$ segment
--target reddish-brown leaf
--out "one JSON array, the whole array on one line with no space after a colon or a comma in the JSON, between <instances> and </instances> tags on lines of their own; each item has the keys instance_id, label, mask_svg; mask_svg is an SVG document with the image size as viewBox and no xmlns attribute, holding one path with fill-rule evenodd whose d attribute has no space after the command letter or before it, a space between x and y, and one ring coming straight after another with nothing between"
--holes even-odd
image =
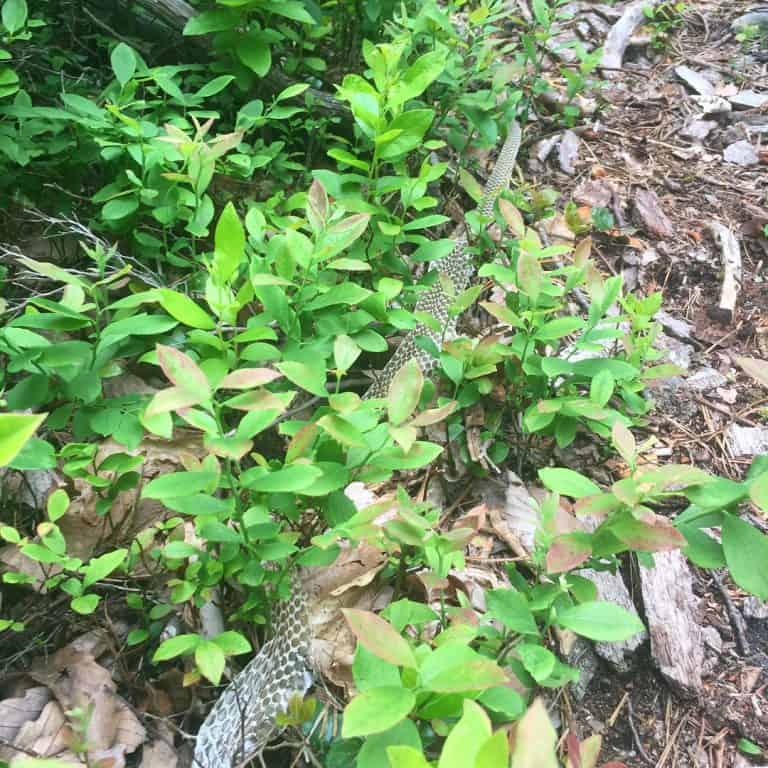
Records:
<instances>
[{"instance_id":1,"label":"reddish-brown leaf","mask_svg":"<svg viewBox=\"0 0 768 768\"><path fill-rule=\"evenodd\" d=\"M234 371L230 373L222 379L218 386L219 389L232 389L239 390L250 389L267 384L282 376L282 373L266 368L245 368Z\"/></svg>"},{"instance_id":2,"label":"reddish-brown leaf","mask_svg":"<svg viewBox=\"0 0 768 768\"><path fill-rule=\"evenodd\" d=\"M417 666L412 650L406 640L387 622L372 612L354 609L344 609L343 613L347 622L361 645L376 656L393 665L413 668Z\"/></svg>"}]
</instances>

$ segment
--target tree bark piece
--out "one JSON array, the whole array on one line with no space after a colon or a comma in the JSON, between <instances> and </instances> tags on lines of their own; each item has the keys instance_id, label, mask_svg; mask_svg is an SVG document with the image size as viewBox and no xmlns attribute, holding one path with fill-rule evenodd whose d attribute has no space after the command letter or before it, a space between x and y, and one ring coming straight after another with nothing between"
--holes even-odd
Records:
<instances>
[{"instance_id":1,"label":"tree bark piece","mask_svg":"<svg viewBox=\"0 0 768 768\"><path fill-rule=\"evenodd\" d=\"M696 616L699 601L692 592L692 575L683 555L678 551L654 553L655 567L649 569L641 566L642 593L651 641L651 653L662 675L677 690L685 696L693 697L702 690L702 668L704 657L703 633Z\"/></svg>"},{"instance_id":2,"label":"tree bark piece","mask_svg":"<svg viewBox=\"0 0 768 768\"><path fill-rule=\"evenodd\" d=\"M724 274L721 290L721 295L717 313L718 317L728 322L732 322L742 279L742 261L739 243L734 233L727 227L719 222L712 222L707 226L721 250Z\"/></svg>"},{"instance_id":3,"label":"tree bark piece","mask_svg":"<svg viewBox=\"0 0 768 768\"><path fill-rule=\"evenodd\" d=\"M646 18L645 13L645 7L655 7L660 0L637 0L628 5L620 18L611 29L606 38L602 63L602 67L608 71L621 69L623 65L623 58L631 38L635 31L643 22Z\"/></svg>"}]
</instances>

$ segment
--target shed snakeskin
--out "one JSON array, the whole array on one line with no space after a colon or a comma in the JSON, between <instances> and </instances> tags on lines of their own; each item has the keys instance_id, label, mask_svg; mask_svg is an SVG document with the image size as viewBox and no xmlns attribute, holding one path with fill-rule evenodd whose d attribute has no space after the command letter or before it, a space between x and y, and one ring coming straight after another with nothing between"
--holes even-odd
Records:
<instances>
[{"instance_id":1,"label":"shed snakeskin","mask_svg":"<svg viewBox=\"0 0 768 768\"><path fill-rule=\"evenodd\" d=\"M198 768L230 768L241 765L260 752L277 733L276 716L286 710L290 698L296 693L303 695L311 685L311 633L306 595L303 590L298 575L294 574L292 580L292 596L288 601L278 604L273 623L274 635L223 692L209 713L198 734L194 755L194 765ZM443 342L455 336L457 318L449 315L450 300L439 283L420 295L416 305L416 311L429 313L439 321L442 332L438 333L422 325L415 327L401 342L393 356L365 394L365 398L386 397L392 379L409 360L416 358L425 376L435 369L436 360L416 344L416 337L423 335L430 337L439 348ZM521 141L521 131L517 122L512 122L497 162L486 184L478 210L483 216L491 216L498 195L507 187L515 165ZM475 270L466 235L456 237L454 250L447 256L430 264L430 268L448 276L457 295L467 288Z\"/></svg>"}]
</instances>

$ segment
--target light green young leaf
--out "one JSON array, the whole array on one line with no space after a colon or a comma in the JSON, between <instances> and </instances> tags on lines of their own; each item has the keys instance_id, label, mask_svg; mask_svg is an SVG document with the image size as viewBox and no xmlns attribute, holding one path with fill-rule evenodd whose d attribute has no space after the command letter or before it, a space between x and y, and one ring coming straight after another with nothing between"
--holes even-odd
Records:
<instances>
[{"instance_id":1,"label":"light green young leaf","mask_svg":"<svg viewBox=\"0 0 768 768\"><path fill-rule=\"evenodd\" d=\"M593 482L579 473L566 468L541 468L538 473L543 484L551 491L577 499L600 493L600 488Z\"/></svg>"},{"instance_id":2,"label":"light green young leaf","mask_svg":"<svg viewBox=\"0 0 768 768\"><path fill-rule=\"evenodd\" d=\"M593 640L607 642L621 642L645 630L644 626L637 616L618 605L612 602L584 602L558 612L556 622L560 626Z\"/></svg>"},{"instance_id":3,"label":"light green young leaf","mask_svg":"<svg viewBox=\"0 0 768 768\"><path fill-rule=\"evenodd\" d=\"M491 735L491 722L484 710L474 701L467 699L464 703L462 716L450 732L444 744L438 764L438 768L464 768L475 765L475 760L481 748Z\"/></svg>"},{"instance_id":4,"label":"light green young leaf","mask_svg":"<svg viewBox=\"0 0 768 768\"><path fill-rule=\"evenodd\" d=\"M163 641L153 656L153 661L157 662L169 660L182 655L186 655L192 652L200 643L202 639L198 634L181 634Z\"/></svg>"},{"instance_id":5,"label":"light green young leaf","mask_svg":"<svg viewBox=\"0 0 768 768\"><path fill-rule=\"evenodd\" d=\"M28 11L26 0L6 0L3 2L1 15L3 24L9 33L13 35L24 27L27 21Z\"/></svg>"},{"instance_id":6,"label":"light green young leaf","mask_svg":"<svg viewBox=\"0 0 768 768\"><path fill-rule=\"evenodd\" d=\"M212 330L217 326L212 318L195 302L188 295L166 288L157 290L160 304L167 313L180 322L189 327L204 330Z\"/></svg>"},{"instance_id":7,"label":"light green young leaf","mask_svg":"<svg viewBox=\"0 0 768 768\"><path fill-rule=\"evenodd\" d=\"M105 554L99 557L91 559L88 564L83 569L84 578L83 585L86 588L100 581L109 575L123 563L127 556L129 550L122 548Z\"/></svg>"},{"instance_id":8,"label":"light green young leaf","mask_svg":"<svg viewBox=\"0 0 768 768\"><path fill-rule=\"evenodd\" d=\"M47 413L37 414L26 414L6 413L0 415L0 468L8 465L19 453L23 447L36 431L48 415Z\"/></svg>"},{"instance_id":9,"label":"light green young leaf","mask_svg":"<svg viewBox=\"0 0 768 768\"><path fill-rule=\"evenodd\" d=\"M195 648L194 656L197 667L203 676L215 685L219 684L226 662L225 654L221 647L213 641L207 640L202 640Z\"/></svg>"},{"instance_id":10,"label":"light green young leaf","mask_svg":"<svg viewBox=\"0 0 768 768\"><path fill-rule=\"evenodd\" d=\"M245 231L233 203L229 202L225 207L218 221L215 232L215 249L212 270L212 275L218 284L228 283L245 258Z\"/></svg>"},{"instance_id":11,"label":"light green young leaf","mask_svg":"<svg viewBox=\"0 0 768 768\"><path fill-rule=\"evenodd\" d=\"M342 738L351 738L384 732L403 720L412 710L416 702L414 693L408 689L393 686L372 688L354 697L344 710Z\"/></svg>"},{"instance_id":12,"label":"light green young leaf","mask_svg":"<svg viewBox=\"0 0 768 768\"><path fill-rule=\"evenodd\" d=\"M70 606L73 611L82 615L90 615L95 611L101 599L100 596L93 594L87 594L75 598L71 601Z\"/></svg>"}]
</instances>

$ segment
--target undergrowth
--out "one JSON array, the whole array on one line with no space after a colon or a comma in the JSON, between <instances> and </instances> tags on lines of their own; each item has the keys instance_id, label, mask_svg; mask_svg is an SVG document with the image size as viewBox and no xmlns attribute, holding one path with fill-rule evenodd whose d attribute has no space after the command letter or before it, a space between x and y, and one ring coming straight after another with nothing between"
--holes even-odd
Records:
<instances>
[{"instance_id":1,"label":"undergrowth","mask_svg":"<svg viewBox=\"0 0 768 768\"><path fill-rule=\"evenodd\" d=\"M598 58L575 47L579 64L562 69L563 112L549 116L538 98L550 87L542 72L560 2L534 1L534 23L504 15L502 3L342 1L327 8L309 0L234 2L199 9L179 36L141 4L96 23L74 3L4 0L0 84L0 151L5 237L2 291L0 465L19 472L55 472L55 481L40 510L6 498L0 537L23 558L3 571L3 643L21 649L37 630L27 619L37 602L64 592L69 610L87 627L107 606L130 620L124 651L152 673L184 656L187 685L221 682L227 658L250 652L253 625L267 624L275 601L287 595L289 566L331 566L341 549L364 543L386 554L385 576L402 588L402 574L417 570L439 581L462 566L473 528L446 528L440 510L405 490L409 474L442 466L483 478L509 468L547 488L530 560L506 568L511 587L488 591L486 612L477 611L462 592L440 595L440 609L400 596L381 614L347 612L359 643L352 672L358 694L346 705L338 739L311 726L318 714L315 700L293 701L282 723L304 732L307 745L325 766L555 766L555 734L535 691L573 683L580 674L557 655L553 632L570 631L595 641L623 640L643 629L636 617L599 598L580 568L614 569L629 555L651 564L653 552L679 548L701 568L728 568L738 586L766 598L766 538L740 513L748 503L768 511L768 472L759 459L740 483L685 465L654 466L632 436L650 411L647 383L678 371L661 360L655 344L660 296L627 294L619 277L604 278L590 257L590 220L567 208L577 247L542 242L541 224L557 213L560 195L518 177L489 222L470 211L480 191L478 158L495 147L514 116L570 125L579 115L573 99L593 82ZM442 277L424 268L453 249L446 200L461 198L480 281L454 298L451 311L483 326L437 346L425 335L419 344L440 363L433 381L411 363L397 375L385 400L363 400L367 371L380 369L404 332L435 319L413 311L419 293ZM623 458L628 474L606 490L572 468L554 466L554 451L588 439ZM343 490L354 481L398 487L394 500L358 510ZM209 640L198 633L197 611L213 598L225 607L227 631ZM599 741L569 742L569 765L595 766ZM160 641L170 615L194 617L188 632ZM84 542L76 521L87 512L98 535ZM142 523L134 515L152 503L160 512ZM597 521L591 533L575 523L581 515ZM517 722L512 754L507 735ZM165 464L151 457L160 445Z\"/></svg>"}]
</instances>

